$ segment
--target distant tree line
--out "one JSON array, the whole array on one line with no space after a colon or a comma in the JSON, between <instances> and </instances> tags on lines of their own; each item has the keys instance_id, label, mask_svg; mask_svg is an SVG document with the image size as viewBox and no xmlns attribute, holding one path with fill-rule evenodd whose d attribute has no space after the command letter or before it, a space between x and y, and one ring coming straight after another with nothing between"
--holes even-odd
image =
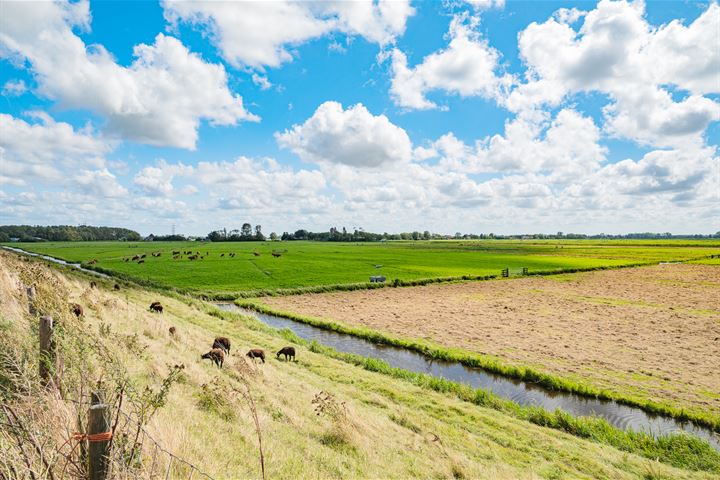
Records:
<instances>
[{"instance_id":1,"label":"distant tree line","mask_svg":"<svg viewBox=\"0 0 720 480\"><path fill-rule=\"evenodd\" d=\"M120 240L135 241L142 240L141 236L138 232L124 228L112 227L99 227L83 225L79 226L72 226L66 225L50 226L10 225L0 226L0 242L20 241L25 242L56 241L85 241Z\"/></svg>"}]
</instances>

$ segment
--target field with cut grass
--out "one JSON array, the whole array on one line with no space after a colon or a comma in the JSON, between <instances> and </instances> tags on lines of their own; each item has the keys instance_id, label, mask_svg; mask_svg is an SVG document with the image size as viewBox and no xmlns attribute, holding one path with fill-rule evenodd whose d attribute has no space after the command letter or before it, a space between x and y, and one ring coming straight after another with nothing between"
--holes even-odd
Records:
<instances>
[{"instance_id":1,"label":"field with cut grass","mask_svg":"<svg viewBox=\"0 0 720 480\"><path fill-rule=\"evenodd\" d=\"M126 402L112 407L132 412L148 404L146 430L169 451L216 478L259 478L261 474L253 406L257 414L267 478L405 478L566 479L589 478L622 479L711 479L720 472L720 454L698 442L675 436L655 441L643 436L633 436L591 421L577 421L565 416L513 407L478 391L409 373L301 341L290 332L273 330L250 318L221 311L188 297L162 295L127 285L114 292L113 281L98 281L100 288L91 288L88 277L71 272L65 274L34 261L23 261L13 254L0 253L0 374L2 403L22 422L43 439L45 459L60 477L68 433L76 431L79 412L73 401L102 379L110 402L122 386ZM37 375L36 319L28 314L25 286L36 284L39 309L59 320L56 340L63 363L60 383L63 394L40 387ZM0 474L36 472L40 479L47 470L26 436L14 437L4 411L0 413ZM161 454L154 460L152 444L145 439L135 456L119 458L115 467L131 476L155 466L164 475L169 459ZM272 352L289 343L298 349L297 362L283 362L270 355L266 364L251 365L241 353L254 346ZM226 335L233 342L232 353L221 370L200 359L216 335ZM81 304L86 314L80 322L68 313L67 300ZM176 461L169 468L169 478L188 477L187 467ZM159 300L166 308L162 315L149 313L147 304ZM168 335L169 326L176 326L177 336ZM119 434L115 449L125 447Z\"/></svg>"},{"instance_id":2,"label":"field with cut grass","mask_svg":"<svg viewBox=\"0 0 720 480\"><path fill-rule=\"evenodd\" d=\"M338 292L262 298L253 301L274 311L354 328L369 329L400 338L432 343L446 349L458 349L469 356L485 355L492 364L497 358L504 364L551 374L564 379L568 388L583 384L618 398L631 399L635 405L664 405L666 413L691 414L720 430L720 372L716 366L720 354L720 268L713 265L666 264L643 267L494 281L434 285L377 291Z\"/></svg>"},{"instance_id":3,"label":"field with cut grass","mask_svg":"<svg viewBox=\"0 0 720 480\"><path fill-rule=\"evenodd\" d=\"M264 293L280 289L320 289L340 284L366 283L372 275L384 275L390 283L395 279L405 282L444 277L460 278L499 275L503 267L518 270L526 266L530 274L566 269L587 269L657 262L694 259L720 253L720 241L677 241L538 241L534 240L516 241L488 240L484 241L379 242L375 243L285 242L244 242L230 243L178 242L73 242L17 243L12 246L74 262L98 261L90 267L134 280L199 293L229 294L253 291ZM187 254L173 260L172 251L198 251L200 258L190 261ZM124 259L146 254L142 264ZM162 256L152 257L151 252L160 252ZM280 257L273 257L272 252L280 253Z\"/></svg>"}]
</instances>

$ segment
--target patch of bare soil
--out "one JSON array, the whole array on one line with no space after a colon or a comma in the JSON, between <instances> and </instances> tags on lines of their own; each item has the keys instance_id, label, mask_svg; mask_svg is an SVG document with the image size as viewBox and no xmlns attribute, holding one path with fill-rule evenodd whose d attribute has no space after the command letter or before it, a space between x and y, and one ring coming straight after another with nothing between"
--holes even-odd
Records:
<instances>
[{"instance_id":1,"label":"patch of bare soil","mask_svg":"<svg viewBox=\"0 0 720 480\"><path fill-rule=\"evenodd\" d=\"M497 356L511 363L536 366L548 372L589 383L601 388L720 414L720 267L705 265L668 264L649 267L602 271L565 275L467 283L265 298L261 301L271 307L308 316L336 320L349 325L361 325L407 337L428 339L444 345Z\"/></svg>"}]
</instances>

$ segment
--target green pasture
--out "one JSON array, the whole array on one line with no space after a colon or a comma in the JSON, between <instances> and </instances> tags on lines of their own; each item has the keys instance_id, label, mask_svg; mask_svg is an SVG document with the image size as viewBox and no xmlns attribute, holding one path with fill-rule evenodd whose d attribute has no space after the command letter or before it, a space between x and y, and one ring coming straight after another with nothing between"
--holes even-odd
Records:
<instances>
[{"instance_id":1,"label":"green pasture","mask_svg":"<svg viewBox=\"0 0 720 480\"><path fill-rule=\"evenodd\" d=\"M605 241L516 241L486 240L482 241L398 241L371 243L291 242L245 242L223 243L193 242L73 242L16 243L12 246L74 262L98 261L93 267L133 279L195 292L227 293L254 290L286 289L367 282L371 275L385 275L390 282L396 279L406 282L426 278L499 275L503 268L517 269L528 267L529 273L565 269L584 269L669 261L691 260L720 253L720 241L673 240ZM189 260L185 254L182 259L173 260L172 250L199 252L203 259ZM147 254L144 264L124 260L137 254ZM161 257L152 257L151 252L161 252ZM282 254L277 258L270 255L274 251Z\"/></svg>"}]
</instances>

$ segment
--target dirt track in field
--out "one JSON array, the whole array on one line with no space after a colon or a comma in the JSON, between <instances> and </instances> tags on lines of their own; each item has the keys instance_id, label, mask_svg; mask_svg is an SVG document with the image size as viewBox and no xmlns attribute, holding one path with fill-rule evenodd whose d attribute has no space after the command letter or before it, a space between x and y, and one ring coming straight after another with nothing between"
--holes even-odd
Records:
<instances>
[{"instance_id":1,"label":"dirt track in field","mask_svg":"<svg viewBox=\"0 0 720 480\"><path fill-rule=\"evenodd\" d=\"M720 414L720 268L716 266L671 264L650 267L467 283L264 298L262 302L272 307L309 316L337 320L349 325L361 325L407 337L430 339L441 344L496 356L513 363L540 367L546 371L590 383L599 387Z\"/></svg>"}]
</instances>

